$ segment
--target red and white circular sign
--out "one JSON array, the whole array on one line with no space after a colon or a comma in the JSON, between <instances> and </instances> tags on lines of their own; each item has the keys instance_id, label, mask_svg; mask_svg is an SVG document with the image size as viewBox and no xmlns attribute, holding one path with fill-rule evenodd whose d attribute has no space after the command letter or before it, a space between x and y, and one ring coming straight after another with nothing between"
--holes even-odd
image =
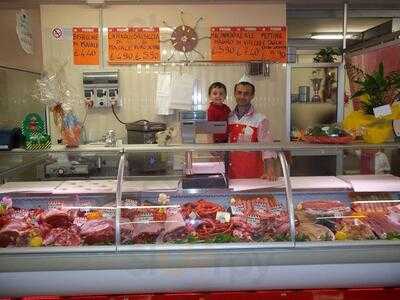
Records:
<instances>
[{"instance_id":1,"label":"red and white circular sign","mask_svg":"<svg viewBox=\"0 0 400 300\"><path fill-rule=\"evenodd\" d=\"M54 38L58 40L59 40L63 39L64 35L64 33L62 27L54 27L51 32L53 37Z\"/></svg>"}]
</instances>

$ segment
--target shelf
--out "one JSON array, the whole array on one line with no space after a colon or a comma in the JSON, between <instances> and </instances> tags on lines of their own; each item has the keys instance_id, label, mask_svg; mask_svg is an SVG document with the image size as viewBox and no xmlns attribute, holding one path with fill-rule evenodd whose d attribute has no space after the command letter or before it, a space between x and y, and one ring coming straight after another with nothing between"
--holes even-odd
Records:
<instances>
[{"instance_id":1,"label":"shelf","mask_svg":"<svg viewBox=\"0 0 400 300\"><path fill-rule=\"evenodd\" d=\"M327 151L330 153L337 150L352 149L372 149L387 148L400 149L400 143L391 142L380 144L369 144L358 142L344 145L324 144L307 144L299 142L291 142L289 143L278 143L266 144L260 143L238 144L180 144L164 146L159 146L155 144L126 144L120 147L107 147L99 145L82 145L76 148L67 148L62 145L57 145L53 146L49 149L41 150L27 150L18 148L11 151L1 152L0 155L14 154L39 153L77 153L88 152L106 154L135 153L142 152L176 152L199 151L261 151L265 150L278 151L308 151L313 150L321 152Z\"/></svg>"}]
</instances>

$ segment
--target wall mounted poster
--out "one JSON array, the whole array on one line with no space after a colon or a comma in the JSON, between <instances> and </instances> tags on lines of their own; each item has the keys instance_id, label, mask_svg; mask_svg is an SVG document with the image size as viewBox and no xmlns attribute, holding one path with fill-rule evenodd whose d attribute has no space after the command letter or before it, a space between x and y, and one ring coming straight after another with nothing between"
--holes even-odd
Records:
<instances>
[{"instance_id":1,"label":"wall mounted poster","mask_svg":"<svg viewBox=\"0 0 400 300\"><path fill-rule=\"evenodd\" d=\"M73 27L73 56L75 65L99 65L99 32L98 28L78 27Z\"/></svg>"},{"instance_id":2,"label":"wall mounted poster","mask_svg":"<svg viewBox=\"0 0 400 300\"><path fill-rule=\"evenodd\" d=\"M142 62L156 62L160 61L160 41L159 28L153 27L144 28L140 27L124 27L120 28L108 28L108 62L111 64L126 64Z\"/></svg>"},{"instance_id":3,"label":"wall mounted poster","mask_svg":"<svg viewBox=\"0 0 400 300\"><path fill-rule=\"evenodd\" d=\"M284 63L287 62L287 31L285 26L273 26L269 27L211 27L211 60L216 61L263 61Z\"/></svg>"},{"instance_id":4,"label":"wall mounted poster","mask_svg":"<svg viewBox=\"0 0 400 300\"><path fill-rule=\"evenodd\" d=\"M25 10L26 9L22 9L16 13L16 24L17 22L16 30L19 41L22 48L25 52L32 55L34 53L33 40L31 24L30 18L29 11Z\"/></svg>"}]
</instances>

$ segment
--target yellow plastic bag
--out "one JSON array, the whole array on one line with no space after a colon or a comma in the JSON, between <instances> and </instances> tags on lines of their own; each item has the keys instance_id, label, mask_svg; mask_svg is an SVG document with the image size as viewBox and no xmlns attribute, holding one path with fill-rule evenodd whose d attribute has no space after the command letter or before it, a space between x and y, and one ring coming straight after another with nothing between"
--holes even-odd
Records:
<instances>
[{"instance_id":1,"label":"yellow plastic bag","mask_svg":"<svg viewBox=\"0 0 400 300\"><path fill-rule=\"evenodd\" d=\"M355 136L361 136L362 134L362 128L375 121L376 119L374 116L365 114L361 111L352 111L344 120L342 126L343 129L348 132Z\"/></svg>"},{"instance_id":2,"label":"yellow plastic bag","mask_svg":"<svg viewBox=\"0 0 400 300\"><path fill-rule=\"evenodd\" d=\"M367 143L377 144L386 142L389 138L391 138L393 132L392 125L391 121L380 118L382 119L377 119L374 122L370 123L362 128L362 134L363 140Z\"/></svg>"}]
</instances>

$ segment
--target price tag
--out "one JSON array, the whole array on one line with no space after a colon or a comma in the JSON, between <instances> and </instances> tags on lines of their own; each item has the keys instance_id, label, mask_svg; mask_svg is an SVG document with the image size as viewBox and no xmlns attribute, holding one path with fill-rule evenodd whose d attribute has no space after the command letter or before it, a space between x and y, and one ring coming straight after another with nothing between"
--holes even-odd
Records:
<instances>
[{"instance_id":1,"label":"price tag","mask_svg":"<svg viewBox=\"0 0 400 300\"><path fill-rule=\"evenodd\" d=\"M61 200L49 200L48 203L48 209L62 209L64 205L64 202Z\"/></svg>"},{"instance_id":2,"label":"price tag","mask_svg":"<svg viewBox=\"0 0 400 300\"><path fill-rule=\"evenodd\" d=\"M279 62L283 63L287 62L287 28L283 26L273 26L269 27L211 27L211 39L210 43L211 49L211 60L216 61L260 61Z\"/></svg>"},{"instance_id":3,"label":"price tag","mask_svg":"<svg viewBox=\"0 0 400 300\"><path fill-rule=\"evenodd\" d=\"M222 223L226 223L230 222L230 217L231 217L230 213L226 212L219 212L221 211L217 212L216 216L216 220L217 220Z\"/></svg>"},{"instance_id":4,"label":"price tag","mask_svg":"<svg viewBox=\"0 0 400 300\"><path fill-rule=\"evenodd\" d=\"M390 105L386 104L388 105L385 105L373 108L374 113L375 117L383 117L391 114L392 113Z\"/></svg>"},{"instance_id":5,"label":"price tag","mask_svg":"<svg viewBox=\"0 0 400 300\"><path fill-rule=\"evenodd\" d=\"M109 209L102 209L102 213L105 218L108 219L114 219L116 214L115 213L115 208L111 208Z\"/></svg>"},{"instance_id":6,"label":"price tag","mask_svg":"<svg viewBox=\"0 0 400 300\"><path fill-rule=\"evenodd\" d=\"M198 215L193 211L189 214L190 219L194 220L197 219Z\"/></svg>"},{"instance_id":7,"label":"price tag","mask_svg":"<svg viewBox=\"0 0 400 300\"><path fill-rule=\"evenodd\" d=\"M343 218L343 214L339 212L335 212L334 215L335 218Z\"/></svg>"},{"instance_id":8,"label":"price tag","mask_svg":"<svg viewBox=\"0 0 400 300\"><path fill-rule=\"evenodd\" d=\"M263 202L258 202L254 204L254 208L255 212L260 213L261 211L261 213L265 212L269 210L269 208L267 204Z\"/></svg>"},{"instance_id":9,"label":"price tag","mask_svg":"<svg viewBox=\"0 0 400 300\"><path fill-rule=\"evenodd\" d=\"M110 27L108 30L108 59L110 64L129 64L137 62L156 62L160 60L160 39L159 28L147 27Z\"/></svg>"},{"instance_id":10,"label":"price tag","mask_svg":"<svg viewBox=\"0 0 400 300\"><path fill-rule=\"evenodd\" d=\"M254 228L258 227L258 225L259 227L261 222L259 217L255 216L249 216L247 219L247 223L251 225Z\"/></svg>"},{"instance_id":11,"label":"price tag","mask_svg":"<svg viewBox=\"0 0 400 300\"><path fill-rule=\"evenodd\" d=\"M271 211L272 213L277 214L281 213L284 209L282 205L279 205L271 209Z\"/></svg>"},{"instance_id":12,"label":"price tag","mask_svg":"<svg viewBox=\"0 0 400 300\"><path fill-rule=\"evenodd\" d=\"M78 27L73 27L73 60L75 65L99 65L99 35L98 28Z\"/></svg>"},{"instance_id":13,"label":"price tag","mask_svg":"<svg viewBox=\"0 0 400 300\"><path fill-rule=\"evenodd\" d=\"M125 206L133 207L137 207L138 206L138 202L135 200L131 199L127 198L129 199L126 199L124 205L125 203Z\"/></svg>"},{"instance_id":14,"label":"price tag","mask_svg":"<svg viewBox=\"0 0 400 300\"><path fill-rule=\"evenodd\" d=\"M231 205L231 209L232 215L244 215L244 213L243 212L244 208L239 206Z\"/></svg>"},{"instance_id":15,"label":"price tag","mask_svg":"<svg viewBox=\"0 0 400 300\"><path fill-rule=\"evenodd\" d=\"M149 213L144 213L142 214L136 218L136 221L140 223L148 223L154 221L154 219L153 214Z\"/></svg>"}]
</instances>

